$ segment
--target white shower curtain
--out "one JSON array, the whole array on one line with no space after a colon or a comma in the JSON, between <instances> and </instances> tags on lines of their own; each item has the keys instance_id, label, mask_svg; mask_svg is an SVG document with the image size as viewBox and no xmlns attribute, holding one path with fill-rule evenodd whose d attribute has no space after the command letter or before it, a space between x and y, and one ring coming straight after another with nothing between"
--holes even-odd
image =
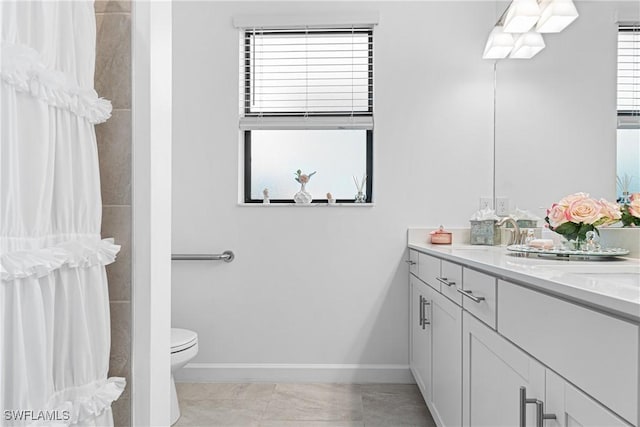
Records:
<instances>
[{"instance_id":1,"label":"white shower curtain","mask_svg":"<svg viewBox=\"0 0 640 427\"><path fill-rule=\"evenodd\" d=\"M105 265L114 261L119 248L111 239L101 240L101 201L97 149L94 125L110 118L111 104L99 98L93 88L96 31L93 1L0 1L1 45L0 134L0 426L51 425L113 426L111 403L124 391L124 378L107 378L110 346L110 315Z\"/></svg>"}]
</instances>

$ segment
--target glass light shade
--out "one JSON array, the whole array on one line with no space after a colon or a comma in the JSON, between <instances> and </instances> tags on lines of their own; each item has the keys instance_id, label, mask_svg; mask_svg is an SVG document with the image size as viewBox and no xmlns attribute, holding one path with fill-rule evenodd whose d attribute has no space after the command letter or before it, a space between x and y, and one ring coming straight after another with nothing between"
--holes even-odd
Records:
<instances>
[{"instance_id":1,"label":"glass light shade","mask_svg":"<svg viewBox=\"0 0 640 427\"><path fill-rule=\"evenodd\" d=\"M507 57L514 47L514 38L512 34L503 32L503 26L496 26L491 32L485 47L483 55L483 59L502 59Z\"/></svg>"},{"instance_id":2,"label":"glass light shade","mask_svg":"<svg viewBox=\"0 0 640 427\"><path fill-rule=\"evenodd\" d=\"M536 31L540 33L557 33L562 31L576 19L579 15L577 10L572 0L548 0L542 4L542 10L539 21L536 26Z\"/></svg>"},{"instance_id":3,"label":"glass light shade","mask_svg":"<svg viewBox=\"0 0 640 427\"><path fill-rule=\"evenodd\" d=\"M508 9L507 12L504 23L504 32L511 33L525 33L532 29L540 17L540 9L537 0L513 0Z\"/></svg>"},{"instance_id":4,"label":"glass light shade","mask_svg":"<svg viewBox=\"0 0 640 427\"><path fill-rule=\"evenodd\" d=\"M530 59L542 50L545 46L544 40L541 34L536 32L530 32L522 34L516 38L514 48L510 55L510 58L519 59Z\"/></svg>"}]
</instances>

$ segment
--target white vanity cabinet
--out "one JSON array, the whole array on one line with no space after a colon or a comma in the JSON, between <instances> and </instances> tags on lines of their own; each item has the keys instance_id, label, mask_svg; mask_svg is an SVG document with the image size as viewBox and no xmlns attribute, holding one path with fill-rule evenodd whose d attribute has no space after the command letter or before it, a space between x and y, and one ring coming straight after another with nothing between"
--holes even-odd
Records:
<instances>
[{"instance_id":1,"label":"white vanity cabinet","mask_svg":"<svg viewBox=\"0 0 640 427\"><path fill-rule=\"evenodd\" d=\"M410 366L419 387L438 425L449 426L461 426L462 358L462 307L441 293L440 286L443 282L440 274L441 268L440 260L425 254L419 254L419 278L410 273L411 299L411 355ZM453 264L444 266L450 277L449 282L461 281L462 268ZM448 290L453 287L454 283L441 287ZM459 293L450 294L459 301Z\"/></svg>"},{"instance_id":2,"label":"white vanity cabinet","mask_svg":"<svg viewBox=\"0 0 640 427\"><path fill-rule=\"evenodd\" d=\"M410 274L411 300L411 369L438 427L472 426L477 427L638 427L640 406L640 323L579 302L529 283L522 275L514 279L490 265L485 269L478 262L466 264L466 258L449 256L444 250L411 251L410 259L418 259L417 268Z\"/></svg>"},{"instance_id":3,"label":"white vanity cabinet","mask_svg":"<svg viewBox=\"0 0 640 427\"><path fill-rule=\"evenodd\" d=\"M638 415L639 342L640 330L638 325L508 282L500 280L498 288L498 331L521 348L617 413L635 423Z\"/></svg>"},{"instance_id":4,"label":"white vanity cabinet","mask_svg":"<svg viewBox=\"0 0 640 427\"><path fill-rule=\"evenodd\" d=\"M463 345L463 426L510 427L629 427L632 426L615 415L604 406L543 365L468 313L464 313Z\"/></svg>"}]
</instances>

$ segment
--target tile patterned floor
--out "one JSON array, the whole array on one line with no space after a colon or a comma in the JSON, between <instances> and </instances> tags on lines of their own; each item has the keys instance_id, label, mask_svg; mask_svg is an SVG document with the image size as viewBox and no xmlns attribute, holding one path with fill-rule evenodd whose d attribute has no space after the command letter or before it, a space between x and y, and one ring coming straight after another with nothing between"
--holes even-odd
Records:
<instances>
[{"instance_id":1,"label":"tile patterned floor","mask_svg":"<svg viewBox=\"0 0 640 427\"><path fill-rule=\"evenodd\" d=\"M380 427L436 427L423 401L417 386L400 384L263 384L223 384L179 383L177 388L182 415L175 427Z\"/></svg>"}]
</instances>

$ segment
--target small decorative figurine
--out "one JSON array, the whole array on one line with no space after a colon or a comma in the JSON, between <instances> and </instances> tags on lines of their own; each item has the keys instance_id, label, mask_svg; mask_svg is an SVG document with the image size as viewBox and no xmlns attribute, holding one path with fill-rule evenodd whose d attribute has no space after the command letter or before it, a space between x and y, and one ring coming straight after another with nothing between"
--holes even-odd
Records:
<instances>
[{"instance_id":1,"label":"small decorative figurine","mask_svg":"<svg viewBox=\"0 0 640 427\"><path fill-rule=\"evenodd\" d=\"M263 204L270 204L269 192L268 188L265 188L263 191Z\"/></svg>"},{"instance_id":2,"label":"small decorative figurine","mask_svg":"<svg viewBox=\"0 0 640 427\"><path fill-rule=\"evenodd\" d=\"M317 173L315 171L307 175L302 173L302 172L299 168L295 174L295 180L301 184L301 190L294 195L294 199L295 203L302 204L307 204L311 203L312 199L311 194L306 191L306 185L309 181L312 176Z\"/></svg>"},{"instance_id":3,"label":"small decorative figurine","mask_svg":"<svg viewBox=\"0 0 640 427\"><path fill-rule=\"evenodd\" d=\"M331 204L335 204L336 202L335 197L334 199L332 195L329 191L326 195L328 203Z\"/></svg>"}]
</instances>

